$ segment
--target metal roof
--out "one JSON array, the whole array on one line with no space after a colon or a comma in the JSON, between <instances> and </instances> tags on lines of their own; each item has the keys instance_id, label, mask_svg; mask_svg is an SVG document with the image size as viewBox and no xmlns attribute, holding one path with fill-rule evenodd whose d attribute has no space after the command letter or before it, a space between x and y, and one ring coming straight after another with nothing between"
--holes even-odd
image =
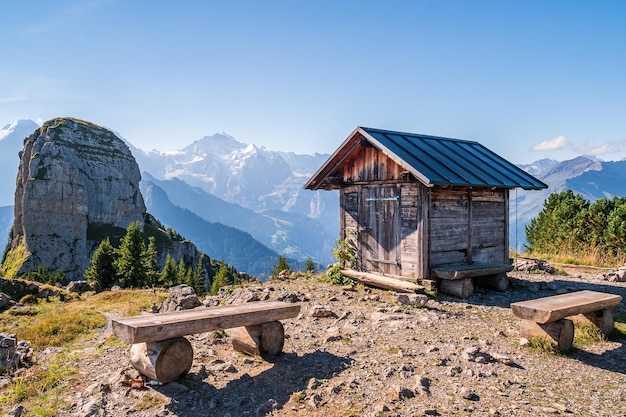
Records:
<instances>
[{"instance_id":1,"label":"metal roof","mask_svg":"<svg viewBox=\"0 0 626 417\"><path fill-rule=\"evenodd\" d=\"M338 149L306 184L304 188L315 189L323 188L324 177L331 176L341 164L357 147L363 139L387 155L412 174L426 186L473 186L507 188L539 189L548 188L545 184L515 165L502 158L477 142L471 141L361 127L357 127Z\"/></svg>"}]
</instances>

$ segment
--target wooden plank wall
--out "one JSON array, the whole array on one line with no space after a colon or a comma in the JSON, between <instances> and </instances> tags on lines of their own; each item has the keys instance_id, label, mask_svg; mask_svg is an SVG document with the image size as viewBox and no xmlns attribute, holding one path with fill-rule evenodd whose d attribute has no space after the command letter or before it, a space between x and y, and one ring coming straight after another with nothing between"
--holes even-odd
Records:
<instances>
[{"instance_id":1,"label":"wooden plank wall","mask_svg":"<svg viewBox=\"0 0 626 417\"><path fill-rule=\"evenodd\" d=\"M430 268L445 265L450 265L468 263L504 263L508 261L506 196L507 190L501 189L494 190L483 188L436 188L431 191L432 199L430 217Z\"/></svg>"},{"instance_id":2,"label":"wooden plank wall","mask_svg":"<svg viewBox=\"0 0 626 417\"><path fill-rule=\"evenodd\" d=\"M428 246L425 239L427 230L428 206L427 193L424 186L416 182L408 182L401 185L401 255L400 253L402 271L401 275L411 278L420 279L428 278L427 260L427 250Z\"/></svg>"},{"instance_id":3,"label":"wooden plank wall","mask_svg":"<svg viewBox=\"0 0 626 417\"><path fill-rule=\"evenodd\" d=\"M344 170L343 181L347 183L399 180L403 171L397 163L375 148L371 147L362 147L354 159L348 164Z\"/></svg>"},{"instance_id":4,"label":"wooden plank wall","mask_svg":"<svg viewBox=\"0 0 626 417\"><path fill-rule=\"evenodd\" d=\"M499 189L494 190L486 189L473 189L472 194L472 258L475 263L504 263L508 262L507 234L508 234L507 225L508 219L506 205L506 195L507 190Z\"/></svg>"},{"instance_id":5,"label":"wooden plank wall","mask_svg":"<svg viewBox=\"0 0 626 417\"><path fill-rule=\"evenodd\" d=\"M469 217L469 195L467 189L434 188L431 192L430 225L430 268L448 264L459 264L466 263L468 259L468 247L469 237L468 233Z\"/></svg>"}]
</instances>

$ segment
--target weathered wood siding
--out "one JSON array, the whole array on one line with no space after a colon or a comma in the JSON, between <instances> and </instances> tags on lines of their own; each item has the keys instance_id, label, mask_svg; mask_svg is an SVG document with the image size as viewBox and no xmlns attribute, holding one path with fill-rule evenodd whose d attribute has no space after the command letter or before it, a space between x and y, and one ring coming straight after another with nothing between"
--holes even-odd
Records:
<instances>
[{"instance_id":1,"label":"weathered wood siding","mask_svg":"<svg viewBox=\"0 0 626 417\"><path fill-rule=\"evenodd\" d=\"M365 147L360 149L356 155L345 167L343 174L343 181L346 183L354 183L378 181L391 181L395 180L399 181L404 170L394 161L373 147Z\"/></svg>"},{"instance_id":2,"label":"weathered wood siding","mask_svg":"<svg viewBox=\"0 0 626 417\"><path fill-rule=\"evenodd\" d=\"M508 260L507 237L507 190L501 189L437 188L432 190L431 195L432 199L430 217L430 268L447 265L474 263L502 263Z\"/></svg>"},{"instance_id":3,"label":"weathered wood siding","mask_svg":"<svg viewBox=\"0 0 626 417\"><path fill-rule=\"evenodd\" d=\"M469 195L467 189L448 189L436 188L431 191L430 224L430 268L448 264L462 264L468 262L468 255L469 235L468 231L469 219Z\"/></svg>"},{"instance_id":4,"label":"weathered wood siding","mask_svg":"<svg viewBox=\"0 0 626 417\"><path fill-rule=\"evenodd\" d=\"M428 234L428 191L421 183L415 182L407 182L401 184L401 195L400 199L401 211L401 220L400 224L401 230L401 252L400 256L402 269L402 275L411 278L420 279L427 278L429 273L427 260L428 252L427 238Z\"/></svg>"},{"instance_id":5,"label":"weathered wood siding","mask_svg":"<svg viewBox=\"0 0 626 417\"><path fill-rule=\"evenodd\" d=\"M474 189L472 192L472 208L471 212L472 218L471 228L472 244L472 261L475 263L508 263L508 195L508 190L500 189L493 190L487 189Z\"/></svg>"}]
</instances>

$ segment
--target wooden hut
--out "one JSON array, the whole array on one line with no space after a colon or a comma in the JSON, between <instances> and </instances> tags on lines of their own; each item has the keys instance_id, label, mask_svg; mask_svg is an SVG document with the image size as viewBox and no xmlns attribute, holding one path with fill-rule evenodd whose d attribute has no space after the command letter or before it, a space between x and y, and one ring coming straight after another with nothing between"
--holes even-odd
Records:
<instances>
[{"instance_id":1,"label":"wooden hut","mask_svg":"<svg viewBox=\"0 0 626 417\"><path fill-rule=\"evenodd\" d=\"M432 287L435 283L445 292L464 297L471 294L474 285L484 283L502 290L509 283L505 273L512 269L508 241L509 207L509 190L519 187L525 189L544 189L546 185L513 164L500 157L477 142L368 128L357 127L305 185L306 189L340 190L340 239L350 238L357 249L357 271L419 281Z\"/></svg>"}]
</instances>

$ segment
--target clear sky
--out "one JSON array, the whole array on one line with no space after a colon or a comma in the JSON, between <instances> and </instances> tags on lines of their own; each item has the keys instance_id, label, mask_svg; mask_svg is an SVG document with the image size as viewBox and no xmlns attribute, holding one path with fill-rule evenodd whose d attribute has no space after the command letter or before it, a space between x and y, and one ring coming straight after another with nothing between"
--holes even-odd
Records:
<instances>
[{"instance_id":1,"label":"clear sky","mask_svg":"<svg viewBox=\"0 0 626 417\"><path fill-rule=\"evenodd\" d=\"M515 163L527 163L547 156L561 161L584 153L615 161L626 157L626 1L565 1L339 0L169 1L147 0L0 0L0 127L17 119L44 121L61 115L80 118L115 130L140 149L177 150L206 135L224 131L240 141L298 153L332 153L357 125L475 140Z\"/></svg>"}]
</instances>

